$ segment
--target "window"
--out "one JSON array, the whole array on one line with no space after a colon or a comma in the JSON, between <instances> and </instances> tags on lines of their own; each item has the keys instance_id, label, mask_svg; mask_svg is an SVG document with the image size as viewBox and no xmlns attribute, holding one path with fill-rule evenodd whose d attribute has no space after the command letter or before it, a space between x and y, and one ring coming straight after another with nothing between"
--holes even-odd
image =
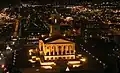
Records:
<instances>
[{"instance_id":1,"label":"window","mask_svg":"<svg viewBox=\"0 0 120 73\"><path fill-rule=\"evenodd\" d=\"M73 57L70 58L73 59Z\"/></svg>"},{"instance_id":2,"label":"window","mask_svg":"<svg viewBox=\"0 0 120 73\"><path fill-rule=\"evenodd\" d=\"M59 55L61 55L61 46L58 46L59 51Z\"/></svg>"},{"instance_id":3,"label":"window","mask_svg":"<svg viewBox=\"0 0 120 73\"><path fill-rule=\"evenodd\" d=\"M69 59L69 57L66 58Z\"/></svg>"},{"instance_id":4,"label":"window","mask_svg":"<svg viewBox=\"0 0 120 73\"><path fill-rule=\"evenodd\" d=\"M47 52L46 55L49 56L49 52Z\"/></svg>"},{"instance_id":5,"label":"window","mask_svg":"<svg viewBox=\"0 0 120 73\"><path fill-rule=\"evenodd\" d=\"M67 54L69 54L69 51L67 51Z\"/></svg>"},{"instance_id":6,"label":"window","mask_svg":"<svg viewBox=\"0 0 120 73\"><path fill-rule=\"evenodd\" d=\"M55 55L57 55L57 52L55 52Z\"/></svg>"},{"instance_id":7,"label":"window","mask_svg":"<svg viewBox=\"0 0 120 73\"><path fill-rule=\"evenodd\" d=\"M53 55L53 51L52 50L51 55Z\"/></svg>"},{"instance_id":8,"label":"window","mask_svg":"<svg viewBox=\"0 0 120 73\"><path fill-rule=\"evenodd\" d=\"M61 55L61 50L59 50L59 55Z\"/></svg>"},{"instance_id":9,"label":"window","mask_svg":"<svg viewBox=\"0 0 120 73\"><path fill-rule=\"evenodd\" d=\"M57 60L57 57L54 58Z\"/></svg>"},{"instance_id":10,"label":"window","mask_svg":"<svg viewBox=\"0 0 120 73\"><path fill-rule=\"evenodd\" d=\"M49 60L49 58L46 59Z\"/></svg>"},{"instance_id":11,"label":"window","mask_svg":"<svg viewBox=\"0 0 120 73\"><path fill-rule=\"evenodd\" d=\"M53 57L50 59L53 60Z\"/></svg>"},{"instance_id":12,"label":"window","mask_svg":"<svg viewBox=\"0 0 120 73\"><path fill-rule=\"evenodd\" d=\"M61 57L58 58L61 59Z\"/></svg>"},{"instance_id":13,"label":"window","mask_svg":"<svg viewBox=\"0 0 120 73\"><path fill-rule=\"evenodd\" d=\"M63 55L65 55L65 49L63 52Z\"/></svg>"},{"instance_id":14,"label":"window","mask_svg":"<svg viewBox=\"0 0 120 73\"><path fill-rule=\"evenodd\" d=\"M41 51L43 51L43 46L41 46Z\"/></svg>"},{"instance_id":15,"label":"window","mask_svg":"<svg viewBox=\"0 0 120 73\"><path fill-rule=\"evenodd\" d=\"M74 52L75 51L71 50L71 54L74 54Z\"/></svg>"}]
</instances>

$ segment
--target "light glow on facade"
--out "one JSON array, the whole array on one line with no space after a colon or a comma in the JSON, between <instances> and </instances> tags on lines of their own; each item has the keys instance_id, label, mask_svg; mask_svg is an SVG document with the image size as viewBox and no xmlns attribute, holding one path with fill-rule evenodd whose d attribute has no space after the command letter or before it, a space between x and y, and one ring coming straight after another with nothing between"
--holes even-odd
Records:
<instances>
[{"instance_id":1,"label":"light glow on facade","mask_svg":"<svg viewBox=\"0 0 120 73\"><path fill-rule=\"evenodd\" d=\"M84 58L80 59L81 61L85 62L86 60L87 59Z\"/></svg>"},{"instance_id":2,"label":"light glow on facade","mask_svg":"<svg viewBox=\"0 0 120 73\"><path fill-rule=\"evenodd\" d=\"M80 63L79 65L73 65L73 68L78 67L80 67Z\"/></svg>"},{"instance_id":3,"label":"light glow on facade","mask_svg":"<svg viewBox=\"0 0 120 73\"><path fill-rule=\"evenodd\" d=\"M80 61L68 61L68 64L80 64Z\"/></svg>"},{"instance_id":4,"label":"light glow on facade","mask_svg":"<svg viewBox=\"0 0 120 73\"><path fill-rule=\"evenodd\" d=\"M43 62L45 63L41 63L41 65L57 65L53 62Z\"/></svg>"},{"instance_id":5,"label":"light glow on facade","mask_svg":"<svg viewBox=\"0 0 120 73\"><path fill-rule=\"evenodd\" d=\"M37 62L32 60L32 59L28 60L32 63L33 63Z\"/></svg>"},{"instance_id":6,"label":"light glow on facade","mask_svg":"<svg viewBox=\"0 0 120 73\"><path fill-rule=\"evenodd\" d=\"M52 69L52 67L50 66L43 66L40 68L48 69Z\"/></svg>"}]
</instances>

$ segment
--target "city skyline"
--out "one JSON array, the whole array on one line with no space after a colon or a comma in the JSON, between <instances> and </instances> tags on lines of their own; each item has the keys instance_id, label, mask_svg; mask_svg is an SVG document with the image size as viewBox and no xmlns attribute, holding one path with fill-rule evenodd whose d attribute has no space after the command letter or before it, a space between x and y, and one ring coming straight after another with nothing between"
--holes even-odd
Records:
<instances>
[{"instance_id":1,"label":"city skyline","mask_svg":"<svg viewBox=\"0 0 120 73\"><path fill-rule=\"evenodd\" d=\"M11 1L7 2L3 2L0 13L0 73L39 73L41 72L46 73L46 71L54 72L59 73L66 73L67 71L71 72L88 73L115 73L120 72L120 10L120 6L119 2L105 2L97 1L98 3L95 2L95 0L92 2L83 2L82 0L80 4L78 0L58 0L50 0L46 2L45 1L47 0L41 0L41 2L23 2L22 4L18 4L21 3L17 1L15 2ZM9 4L11 3L13 3L10 7ZM51 4L47 4L50 3L51 1ZM67 2L70 1L69 3Z\"/></svg>"}]
</instances>

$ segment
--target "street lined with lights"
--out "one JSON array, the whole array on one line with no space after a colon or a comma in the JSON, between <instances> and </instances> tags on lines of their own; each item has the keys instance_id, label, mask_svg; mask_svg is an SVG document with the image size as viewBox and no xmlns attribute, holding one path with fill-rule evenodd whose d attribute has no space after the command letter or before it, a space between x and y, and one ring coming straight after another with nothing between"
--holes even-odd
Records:
<instances>
[{"instance_id":1,"label":"street lined with lights","mask_svg":"<svg viewBox=\"0 0 120 73\"><path fill-rule=\"evenodd\" d=\"M81 49L84 51L90 56L94 59L99 63L103 65L103 68L106 68L107 67L106 64L101 61L96 57L89 52L84 48L82 47Z\"/></svg>"}]
</instances>

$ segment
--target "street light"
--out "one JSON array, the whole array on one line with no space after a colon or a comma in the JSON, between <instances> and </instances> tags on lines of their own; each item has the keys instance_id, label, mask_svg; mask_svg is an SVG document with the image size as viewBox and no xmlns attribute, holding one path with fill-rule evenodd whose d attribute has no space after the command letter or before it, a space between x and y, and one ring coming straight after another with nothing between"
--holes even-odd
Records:
<instances>
[{"instance_id":1,"label":"street light","mask_svg":"<svg viewBox=\"0 0 120 73\"><path fill-rule=\"evenodd\" d=\"M8 45L7 44L6 50L8 50L12 51L11 47Z\"/></svg>"},{"instance_id":2,"label":"street light","mask_svg":"<svg viewBox=\"0 0 120 73\"><path fill-rule=\"evenodd\" d=\"M85 62L86 60L86 58L79 59L82 61Z\"/></svg>"}]
</instances>

